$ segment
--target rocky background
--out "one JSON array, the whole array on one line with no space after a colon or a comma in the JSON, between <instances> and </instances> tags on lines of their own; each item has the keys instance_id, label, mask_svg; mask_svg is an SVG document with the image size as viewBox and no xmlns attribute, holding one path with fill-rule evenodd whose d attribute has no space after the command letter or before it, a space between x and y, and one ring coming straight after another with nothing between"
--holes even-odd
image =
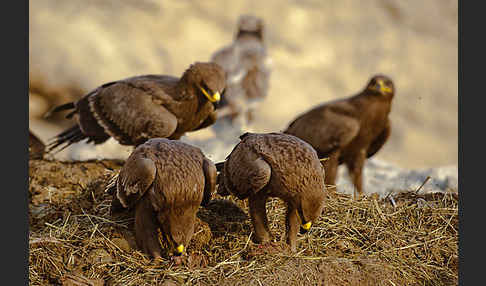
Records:
<instances>
[{"instance_id":1,"label":"rocky background","mask_svg":"<svg viewBox=\"0 0 486 286\"><path fill-rule=\"evenodd\" d=\"M416 188L430 175L434 178L423 187L444 190L457 188L458 124L458 1L445 0L411 1L385 0L362 1L356 0L327 1L313 0L289 1L266 0L204 1L172 0L162 1L93 0L73 1L36 0L29 3L29 115L30 129L44 141L74 123L59 116L49 120L42 118L43 114L54 105L75 99L103 83L135 75L153 73L179 75L194 61L208 61L214 51L232 41L237 18L244 13L254 14L265 19L268 51L273 61L269 95L259 108L258 116L247 131L268 132L282 130L297 115L322 102L354 94L363 88L371 76L377 73L387 74L394 80L397 91L391 114L393 129L391 138L385 146L367 166L365 186L375 186L383 195L391 188ZM128 156L133 148L121 146L111 139L107 144L95 147L80 143L56 155L57 159L124 158ZM182 139L201 147L215 161L223 160L236 142L234 137L216 139L211 128L190 134ZM346 185L344 180L337 184Z\"/></svg>"}]
</instances>

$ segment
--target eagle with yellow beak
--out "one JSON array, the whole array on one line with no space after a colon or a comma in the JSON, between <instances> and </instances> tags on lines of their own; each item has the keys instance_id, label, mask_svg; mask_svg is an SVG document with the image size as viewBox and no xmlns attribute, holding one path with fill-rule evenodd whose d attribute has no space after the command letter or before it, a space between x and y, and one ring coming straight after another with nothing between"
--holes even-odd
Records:
<instances>
[{"instance_id":1,"label":"eagle with yellow beak","mask_svg":"<svg viewBox=\"0 0 486 286\"><path fill-rule=\"evenodd\" d=\"M216 107L225 88L225 74L223 70L218 64L212 63L196 62L189 67L180 78L167 75L143 75L106 83L91 91L76 102L72 102L56 107L46 115L65 110L72 110L65 118L74 117L76 124L53 138L47 145L47 152L57 149L59 151L74 143L85 140L89 143L100 144L112 137L117 140L120 144L137 146L152 138L159 138L178 139L187 132L198 130L211 125L217 120Z\"/></svg>"},{"instance_id":2,"label":"eagle with yellow beak","mask_svg":"<svg viewBox=\"0 0 486 286\"><path fill-rule=\"evenodd\" d=\"M300 227L300 233L303 234L310 230L312 225L320 216L324 207L326 196L326 188L324 182L325 173L315 150L306 142L294 136L281 133L247 133L240 136L241 141L237 144L224 161L216 164L216 169L220 172L217 181L218 186L217 193L222 196L232 195L242 200L248 199L249 212L254 231L254 242L265 244L273 239L268 224L266 204L270 197L278 197L287 204L286 222L287 242L293 252L297 251L297 237Z\"/></svg>"},{"instance_id":3,"label":"eagle with yellow beak","mask_svg":"<svg viewBox=\"0 0 486 286\"><path fill-rule=\"evenodd\" d=\"M216 186L217 170L213 162L205 156L199 148L177 140L171 140L164 138L154 138L136 147L128 158L118 174L112 177L106 191L112 194L111 213L115 214L130 210L135 210L134 228L137 245L143 252L155 258L165 257L171 253L176 256L184 254L194 234L196 215L200 205L205 206L210 200Z\"/></svg>"},{"instance_id":4,"label":"eagle with yellow beak","mask_svg":"<svg viewBox=\"0 0 486 286\"><path fill-rule=\"evenodd\" d=\"M355 188L355 196L363 194L362 171L366 159L376 154L388 140L391 133L391 123L389 117L391 106L395 93L395 88L391 79L384 75L374 75L362 91L352 96L321 104L300 115L290 123L284 133L296 136L312 145L318 154L319 158L328 158L323 164L326 174L325 181L327 185L335 185L338 165L344 163L347 167Z\"/></svg>"}]
</instances>

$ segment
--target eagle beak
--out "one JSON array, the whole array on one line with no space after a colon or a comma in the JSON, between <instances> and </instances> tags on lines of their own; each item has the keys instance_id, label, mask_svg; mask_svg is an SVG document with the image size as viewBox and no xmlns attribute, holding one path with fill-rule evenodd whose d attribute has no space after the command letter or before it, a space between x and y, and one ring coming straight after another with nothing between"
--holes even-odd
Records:
<instances>
[{"instance_id":1,"label":"eagle beak","mask_svg":"<svg viewBox=\"0 0 486 286\"><path fill-rule=\"evenodd\" d=\"M217 92L212 95L209 94L204 88L200 87L200 89L210 102L212 102L212 103L220 101L221 97L220 93L218 92Z\"/></svg>"},{"instance_id":2,"label":"eagle beak","mask_svg":"<svg viewBox=\"0 0 486 286\"><path fill-rule=\"evenodd\" d=\"M218 92L217 92L213 95L213 99L214 101L212 102L216 102L220 101L221 97L220 93Z\"/></svg>"},{"instance_id":3,"label":"eagle beak","mask_svg":"<svg viewBox=\"0 0 486 286\"><path fill-rule=\"evenodd\" d=\"M185 249L183 244L182 244L178 246L177 245L176 251L176 255L178 256L182 255L183 251L184 253L184 249Z\"/></svg>"},{"instance_id":4,"label":"eagle beak","mask_svg":"<svg viewBox=\"0 0 486 286\"><path fill-rule=\"evenodd\" d=\"M390 87L382 85L380 88L380 92L383 94L390 94L392 93L392 89Z\"/></svg>"},{"instance_id":5,"label":"eagle beak","mask_svg":"<svg viewBox=\"0 0 486 286\"><path fill-rule=\"evenodd\" d=\"M386 95L388 95L392 93L392 88L385 83L384 81L380 80L378 80L379 87L378 90L381 94Z\"/></svg>"},{"instance_id":6,"label":"eagle beak","mask_svg":"<svg viewBox=\"0 0 486 286\"><path fill-rule=\"evenodd\" d=\"M308 223L303 224L301 227L300 233L303 234L307 233L310 229L312 225L312 222L308 222Z\"/></svg>"},{"instance_id":7,"label":"eagle beak","mask_svg":"<svg viewBox=\"0 0 486 286\"><path fill-rule=\"evenodd\" d=\"M307 231L310 230L311 226L312 226L312 222L308 222L308 223L302 225L302 228Z\"/></svg>"}]
</instances>

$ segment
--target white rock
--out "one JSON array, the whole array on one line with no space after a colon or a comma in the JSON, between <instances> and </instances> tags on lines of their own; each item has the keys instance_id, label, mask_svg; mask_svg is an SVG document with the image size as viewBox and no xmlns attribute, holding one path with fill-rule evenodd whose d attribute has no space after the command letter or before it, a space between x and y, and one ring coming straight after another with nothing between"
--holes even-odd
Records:
<instances>
[{"instance_id":1,"label":"white rock","mask_svg":"<svg viewBox=\"0 0 486 286\"><path fill-rule=\"evenodd\" d=\"M396 193L404 191L417 190L424 182L429 175L430 179L424 184L418 193L443 192L452 191L456 192L458 189L458 167L453 165L434 168L412 169L404 169L381 160L371 158L366 162L363 174L363 184L365 194L369 194L376 193L383 197L387 195L391 192ZM353 194L354 188L350 180L346 167L343 165L338 168L338 178L336 184L339 192L349 194Z\"/></svg>"}]
</instances>

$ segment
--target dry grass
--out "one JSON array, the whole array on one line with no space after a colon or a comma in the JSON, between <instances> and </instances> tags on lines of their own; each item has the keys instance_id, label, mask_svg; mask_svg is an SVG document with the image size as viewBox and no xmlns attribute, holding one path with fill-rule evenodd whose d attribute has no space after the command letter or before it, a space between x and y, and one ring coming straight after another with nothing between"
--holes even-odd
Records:
<instances>
[{"instance_id":1,"label":"dry grass","mask_svg":"<svg viewBox=\"0 0 486 286\"><path fill-rule=\"evenodd\" d=\"M230 198L214 197L214 201L205 209L201 208L196 233L188 249L188 254L180 265L170 258L153 261L136 249L132 234L133 220L130 214L114 217L109 214L110 196L102 191L111 173L109 169L117 170L122 163L115 161L72 163L30 160L29 214L30 218L29 257L29 277L31 285L458 285L458 194L441 194L417 195L411 191L394 196L395 207L387 200L381 200L373 196L356 201L345 195L330 193L324 212L308 234L299 237L297 253L291 254L285 244L284 221L285 207L278 199L270 200L267 208L275 241L262 247L251 242L252 229L246 203ZM42 194L43 190L48 190L49 195Z\"/></svg>"}]
</instances>

